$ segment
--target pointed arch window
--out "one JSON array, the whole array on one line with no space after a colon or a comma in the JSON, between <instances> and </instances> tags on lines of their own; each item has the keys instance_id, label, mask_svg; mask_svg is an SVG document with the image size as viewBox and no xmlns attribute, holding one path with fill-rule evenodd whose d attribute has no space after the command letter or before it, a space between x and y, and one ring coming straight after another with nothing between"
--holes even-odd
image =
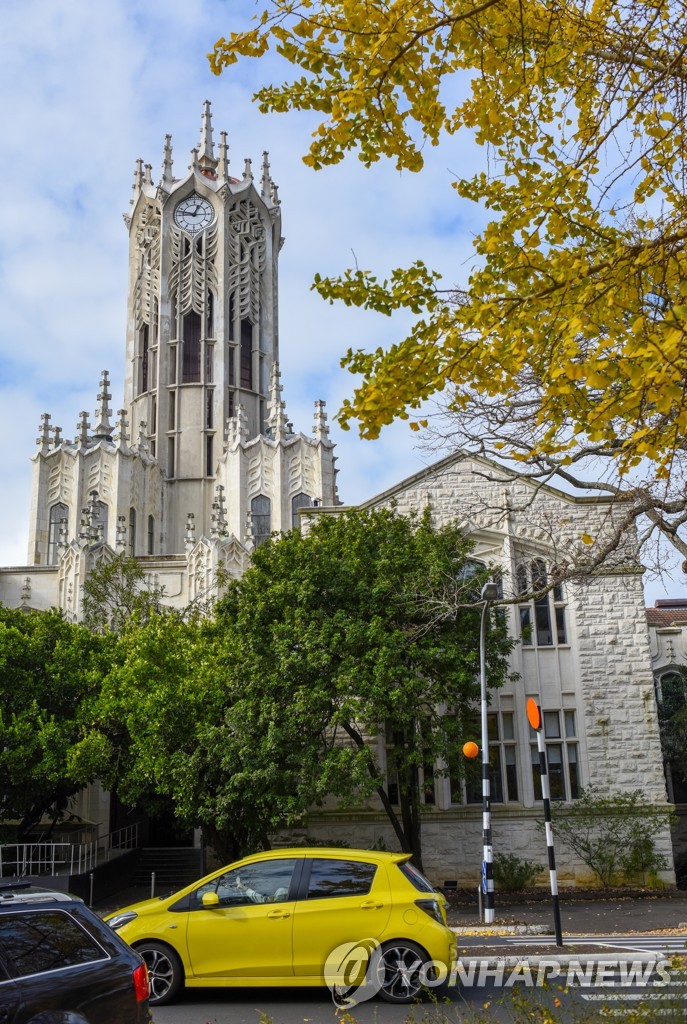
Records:
<instances>
[{"instance_id":1,"label":"pointed arch window","mask_svg":"<svg viewBox=\"0 0 687 1024\"><path fill-rule=\"evenodd\" d=\"M56 564L58 561L58 551L60 539L60 528L63 522L67 524L69 509L65 503L59 502L50 508L49 519L48 546L48 553L47 560L48 564Z\"/></svg>"},{"instance_id":2,"label":"pointed arch window","mask_svg":"<svg viewBox=\"0 0 687 1024\"><path fill-rule=\"evenodd\" d=\"M299 508L311 507L313 502L310 496L302 492L292 497L292 528L296 529L300 527L300 518L298 512Z\"/></svg>"},{"instance_id":3,"label":"pointed arch window","mask_svg":"<svg viewBox=\"0 0 687 1024\"><path fill-rule=\"evenodd\" d=\"M252 532L256 547L265 542L270 537L271 531L271 502L269 498L263 495L259 495L252 499L251 506Z\"/></svg>"},{"instance_id":4,"label":"pointed arch window","mask_svg":"<svg viewBox=\"0 0 687 1024\"><path fill-rule=\"evenodd\" d=\"M199 383L201 371L201 318L199 314L192 310L183 317L182 362L182 383Z\"/></svg>"}]
</instances>

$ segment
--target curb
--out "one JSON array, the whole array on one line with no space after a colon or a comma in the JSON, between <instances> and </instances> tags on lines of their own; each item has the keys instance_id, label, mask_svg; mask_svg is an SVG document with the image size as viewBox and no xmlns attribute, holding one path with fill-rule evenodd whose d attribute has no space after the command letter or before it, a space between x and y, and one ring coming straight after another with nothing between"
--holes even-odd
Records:
<instances>
[{"instance_id":1,"label":"curb","mask_svg":"<svg viewBox=\"0 0 687 1024\"><path fill-rule=\"evenodd\" d=\"M488 935L550 935L554 934L552 928L548 925L509 925L497 926L483 925L485 926L449 926L452 931L458 935L469 935L473 936Z\"/></svg>"},{"instance_id":2,"label":"curb","mask_svg":"<svg viewBox=\"0 0 687 1024\"><path fill-rule=\"evenodd\" d=\"M631 953L618 950L605 953L585 953L577 955L572 954L520 956L514 955L490 957L458 957L456 962L462 964L471 961L477 961L488 970L497 970L503 968L515 968L520 967L525 970L532 968L549 967L568 967L572 965L584 967L600 963L632 963L639 962L646 965L669 960L664 954L640 952Z\"/></svg>"}]
</instances>

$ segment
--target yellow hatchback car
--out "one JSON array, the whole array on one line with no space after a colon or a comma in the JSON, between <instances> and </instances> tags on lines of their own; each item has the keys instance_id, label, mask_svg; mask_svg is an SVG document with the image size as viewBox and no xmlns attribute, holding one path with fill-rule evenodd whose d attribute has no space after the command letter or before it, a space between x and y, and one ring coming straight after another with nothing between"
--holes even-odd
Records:
<instances>
[{"instance_id":1,"label":"yellow hatchback car","mask_svg":"<svg viewBox=\"0 0 687 1024\"><path fill-rule=\"evenodd\" d=\"M341 975L352 989L360 982L360 948L375 952L369 963L375 967L374 993L391 1002L407 1002L418 996L429 979L439 980L450 970L456 954L455 935L446 925L446 900L410 862L410 855L339 848L293 848L255 854L215 872L172 895L135 904L106 917L107 922L142 956L148 966L152 1006L171 1002L184 987L281 986L332 986L331 976L349 953L358 970Z\"/></svg>"}]
</instances>

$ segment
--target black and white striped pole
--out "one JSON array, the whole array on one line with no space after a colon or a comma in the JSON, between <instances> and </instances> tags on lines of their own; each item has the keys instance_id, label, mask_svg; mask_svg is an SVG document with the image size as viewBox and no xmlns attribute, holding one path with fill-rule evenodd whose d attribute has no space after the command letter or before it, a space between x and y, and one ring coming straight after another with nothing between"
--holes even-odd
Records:
<instances>
[{"instance_id":1,"label":"black and white striped pole","mask_svg":"<svg viewBox=\"0 0 687 1024\"><path fill-rule=\"evenodd\" d=\"M527 702L527 715L529 723L537 735L545 825L547 848L556 942L557 947L563 945L554 845L551 818L551 811L549 777L541 710L534 698L529 698Z\"/></svg>"},{"instance_id":2,"label":"black and white striped pole","mask_svg":"<svg viewBox=\"0 0 687 1024\"><path fill-rule=\"evenodd\" d=\"M490 788L490 770L488 724L488 703L486 679L486 625L490 603L499 596L498 585L492 582L486 582L481 591L482 609L480 628L480 674L482 774L483 836L482 889L484 896L484 924L494 923L494 891Z\"/></svg>"}]
</instances>

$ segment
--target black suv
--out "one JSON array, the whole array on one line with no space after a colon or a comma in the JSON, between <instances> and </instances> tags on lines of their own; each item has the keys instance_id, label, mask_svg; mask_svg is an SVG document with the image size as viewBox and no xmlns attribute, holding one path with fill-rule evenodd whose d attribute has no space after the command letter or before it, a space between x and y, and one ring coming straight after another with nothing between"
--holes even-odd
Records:
<instances>
[{"instance_id":1,"label":"black suv","mask_svg":"<svg viewBox=\"0 0 687 1024\"><path fill-rule=\"evenodd\" d=\"M76 897L24 883L0 885L0 1024L65 1024L146 1024L150 1021L148 976L145 965L138 955Z\"/></svg>"}]
</instances>

